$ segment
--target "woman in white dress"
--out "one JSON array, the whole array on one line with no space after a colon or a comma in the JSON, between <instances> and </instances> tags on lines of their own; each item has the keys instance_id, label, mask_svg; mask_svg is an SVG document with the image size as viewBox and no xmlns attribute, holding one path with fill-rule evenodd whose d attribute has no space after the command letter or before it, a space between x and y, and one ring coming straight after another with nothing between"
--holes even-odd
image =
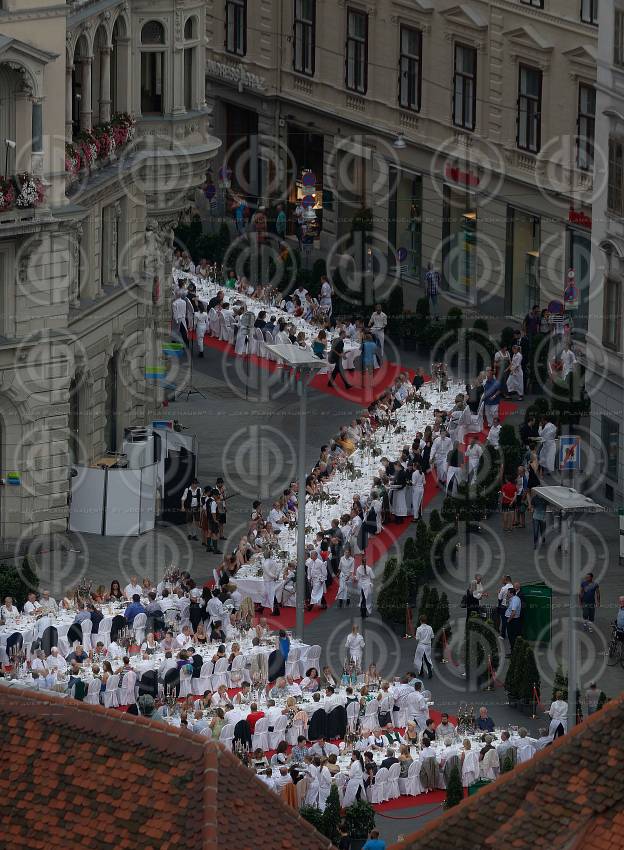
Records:
<instances>
[{"instance_id":1,"label":"woman in white dress","mask_svg":"<svg viewBox=\"0 0 624 850\"><path fill-rule=\"evenodd\" d=\"M463 741L463 750L460 757L462 777L462 783L464 787L468 787L472 785L479 779L480 771L480 767L478 755L477 751L471 749L471 743L469 739Z\"/></svg>"},{"instance_id":2,"label":"woman in white dress","mask_svg":"<svg viewBox=\"0 0 624 850\"><path fill-rule=\"evenodd\" d=\"M522 364L522 356L520 346L514 345L512 350L513 354L509 368L510 372L507 382L507 391L510 393L516 393L520 401L523 397L524 391L524 380Z\"/></svg>"},{"instance_id":3,"label":"woman in white dress","mask_svg":"<svg viewBox=\"0 0 624 850\"><path fill-rule=\"evenodd\" d=\"M199 357L203 358L204 344L204 337L207 331L208 325L208 316L203 305L201 303L198 310L195 314L195 328L197 347L199 353Z\"/></svg>"},{"instance_id":4,"label":"woman in white dress","mask_svg":"<svg viewBox=\"0 0 624 850\"><path fill-rule=\"evenodd\" d=\"M566 380L568 375L573 372L577 361L574 353L571 348L570 342L566 342L561 356L562 367L561 378L564 382Z\"/></svg>"},{"instance_id":5,"label":"woman in white dress","mask_svg":"<svg viewBox=\"0 0 624 850\"><path fill-rule=\"evenodd\" d=\"M358 567L356 571L356 581L361 594L360 608L363 616L371 615L372 609L372 599L374 576L372 568L367 565L364 557L362 562Z\"/></svg>"},{"instance_id":6,"label":"woman in white dress","mask_svg":"<svg viewBox=\"0 0 624 850\"><path fill-rule=\"evenodd\" d=\"M422 504L424 496L425 482L425 476L419 463L416 463L412 475L411 483L412 487L412 510L415 523L422 515Z\"/></svg>"},{"instance_id":7,"label":"woman in white dress","mask_svg":"<svg viewBox=\"0 0 624 850\"><path fill-rule=\"evenodd\" d=\"M538 429L538 435L541 440L541 447L539 453L539 462L541 469L545 472L551 473L555 470L557 428L550 418L544 418Z\"/></svg>"},{"instance_id":8,"label":"woman in white dress","mask_svg":"<svg viewBox=\"0 0 624 850\"><path fill-rule=\"evenodd\" d=\"M355 561L351 553L351 548L347 545L339 562L339 588L337 596L338 604L339 608L342 608L343 604L350 605L350 600L348 586L348 582L353 579L355 572Z\"/></svg>"},{"instance_id":9,"label":"woman in white dress","mask_svg":"<svg viewBox=\"0 0 624 850\"><path fill-rule=\"evenodd\" d=\"M365 642L363 637L359 632L359 628L357 624L353 624L351 633L347 637L345 645L347 651L347 655L359 669L361 669L362 659Z\"/></svg>"},{"instance_id":10,"label":"woman in white dress","mask_svg":"<svg viewBox=\"0 0 624 850\"><path fill-rule=\"evenodd\" d=\"M362 523L362 519L356 511L352 511L351 514L349 526L349 537L348 535L349 544L354 555L362 555L362 550L358 543L359 534Z\"/></svg>"}]
</instances>

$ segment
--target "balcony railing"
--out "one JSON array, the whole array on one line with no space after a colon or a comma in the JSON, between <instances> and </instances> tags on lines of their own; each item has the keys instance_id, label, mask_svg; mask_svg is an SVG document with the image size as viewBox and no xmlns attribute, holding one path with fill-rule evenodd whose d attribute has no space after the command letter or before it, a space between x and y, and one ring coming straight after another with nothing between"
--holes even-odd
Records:
<instances>
[{"instance_id":1,"label":"balcony railing","mask_svg":"<svg viewBox=\"0 0 624 850\"><path fill-rule=\"evenodd\" d=\"M110 122L98 125L89 130L79 131L72 143L66 144L65 153L65 169L70 183L77 179L81 173L89 172L97 164L103 164L132 141L135 135L135 129L136 123L133 117L126 113L116 113Z\"/></svg>"},{"instance_id":2,"label":"balcony railing","mask_svg":"<svg viewBox=\"0 0 624 850\"><path fill-rule=\"evenodd\" d=\"M5 213L11 211L25 211L42 205L45 199L45 186L40 178L28 172L23 172L17 175L0 177L0 213Z\"/></svg>"}]
</instances>

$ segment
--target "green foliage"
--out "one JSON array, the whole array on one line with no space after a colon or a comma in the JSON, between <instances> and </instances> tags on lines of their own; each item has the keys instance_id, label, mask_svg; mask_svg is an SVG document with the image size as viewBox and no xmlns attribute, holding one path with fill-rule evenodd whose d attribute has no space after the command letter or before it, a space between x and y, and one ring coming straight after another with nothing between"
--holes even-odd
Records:
<instances>
[{"instance_id":1,"label":"green foliage","mask_svg":"<svg viewBox=\"0 0 624 850\"><path fill-rule=\"evenodd\" d=\"M323 813L317 808L313 806L303 805L299 811L300 815L314 827L317 831L322 833L323 827Z\"/></svg>"},{"instance_id":2,"label":"green foliage","mask_svg":"<svg viewBox=\"0 0 624 850\"><path fill-rule=\"evenodd\" d=\"M503 760L501 773L504 773L512 771L514 767L513 759L512 754L508 753Z\"/></svg>"},{"instance_id":3,"label":"green foliage","mask_svg":"<svg viewBox=\"0 0 624 850\"><path fill-rule=\"evenodd\" d=\"M436 634L439 635L438 643L442 645L442 637L441 633L443 629L444 631L448 642L451 635L450 618L450 611L448 598L446 593L444 591L440 597L439 603L437 609L437 617L435 625L433 627Z\"/></svg>"},{"instance_id":4,"label":"green foliage","mask_svg":"<svg viewBox=\"0 0 624 850\"><path fill-rule=\"evenodd\" d=\"M604 691L601 690L598 701L597 706L597 710L598 710L602 709L604 705L608 702L610 698L606 695Z\"/></svg>"},{"instance_id":5,"label":"green foliage","mask_svg":"<svg viewBox=\"0 0 624 850\"><path fill-rule=\"evenodd\" d=\"M222 263L227 254L231 239L228 226L224 221L216 234L203 234L201 219L195 215L189 224L180 224L176 229L174 235L174 243L175 247L189 252L194 262L198 263L200 259L205 258L210 262ZM228 257L228 261L233 265L233 257Z\"/></svg>"},{"instance_id":6,"label":"green foliage","mask_svg":"<svg viewBox=\"0 0 624 850\"><path fill-rule=\"evenodd\" d=\"M436 632L435 623L438 616L439 594L437 589L435 586L431 588L428 598L426 611L424 612L427 617L427 620L430 625Z\"/></svg>"},{"instance_id":7,"label":"green foliage","mask_svg":"<svg viewBox=\"0 0 624 850\"><path fill-rule=\"evenodd\" d=\"M445 322L445 328L446 332L456 332L463 326L463 313L461 309L457 307L453 307L448 310Z\"/></svg>"},{"instance_id":8,"label":"green foliage","mask_svg":"<svg viewBox=\"0 0 624 850\"><path fill-rule=\"evenodd\" d=\"M395 571L392 577L384 584L379 593L378 598L378 609L382 619L397 623L404 622L406 607L409 601L410 591L410 582L408 574L402 563Z\"/></svg>"},{"instance_id":9,"label":"green foliage","mask_svg":"<svg viewBox=\"0 0 624 850\"><path fill-rule=\"evenodd\" d=\"M443 528L443 523L440 514L437 509L433 509L430 514L429 519L429 529L431 534L434 535L438 534Z\"/></svg>"},{"instance_id":10,"label":"green foliage","mask_svg":"<svg viewBox=\"0 0 624 850\"><path fill-rule=\"evenodd\" d=\"M430 308L429 299L426 297L422 297L418 299L416 304L415 313L417 317L420 321L428 321L430 317Z\"/></svg>"},{"instance_id":11,"label":"green foliage","mask_svg":"<svg viewBox=\"0 0 624 850\"><path fill-rule=\"evenodd\" d=\"M14 603L21 609L27 599L28 593L32 591L37 592L39 585L39 578L36 572L34 561L30 556L25 556L20 563L8 564L0 564L0 598L2 602L6 596L12 597Z\"/></svg>"},{"instance_id":12,"label":"green foliage","mask_svg":"<svg viewBox=\"0 0 624 850\"><path fill-rule=\"evenodd\" d=\"M473 321L473 330L481 332L484 335L489 335L489 326L487 320L480 318L478 318Z\"/></svg>"},{"instance_id":13,"label":"green foliage","mask_svg":"<svg viewBox=\"0 0 624 850\"><path fill-rule=\"evenodd\" d=\"M509 326L505 326L502 330L500 340L501 347L505 346L510 350L514 340L514 328Z\"/></svg>"},{"instance_id":14,"label":"green foliage","mask_svg":"<svg viewBox=\"0 0 624 850\"><path fill-rule=\"evenodd\" d=\"M359 800L346 809L345 818L348 832L351 839L366 839L371 831L375 828L375 813L373 808L367 801Z\"/></svg>"},{"instance_id":15,"label":"green foliage","mask_svg":"<svg viewBox=\"0 0 624 850\"><path fill-rule=\"evenodd\" d=\"M322 827L320 831L336 846L340 837L338 828L341 822L339 793L336 785L332 784L325 808L322 817Z\"/></svg>"},{"instance_id":16,"label":"green foliage","mask_svg":"<svg viewBox=\"0 0 624 850\"><path fill-rule=\"evenodd\" d=\"M499 658L498 634L491 620L484 620L473 612L466 622L466 628L464 650L465 669L467 682L478 687L489 682L490 677L489 670L488 657L494 670L498 668Z\"/></svg>"},{"instance_id":17,"label":"green foliage","mask_svg":"<svg viewBox=\"0 0 624 850\"><path fill-rule=\"evenodd\" d=\"M528 646L523 638L518 637L515 642L505 680L505 688L510 700L516 700L522 699L520 697L525 654Z\"/></svg>"},{"instance_id":18,"label":"green foliage","mask_svg":"<svg viewBox=\"0 0 624 850\"><path fill-rule=\"evenodd\" d=\"M567 702L568 696L568 679L563 673L562 667L560 665L557 669L553 683L552 694L552 700L556 700L556 693L561 691L563 700Z\"/></svg>"},{"instance_id":19,"label":"green foliage","mask_svg":"<svg viewBox=\"0 0 624 850\"><path fill-rule=\"evenodd\" d=\"M538 694L540 693L540 674L537 666L533 649L527 641L523 659L523 663L519 678L519 697L523 702L531 703L534 699L534 686L537 690Z\"/></svg>"},{"instance_id":20,"label":"green foliage","mask_svg":"<svg viewBox=\"0 0 624 850\"><path fill-rule=\"evenodd\" d=\"M449 809L459 804L464 799L464 792L459 768L455 766L451 771L448 782L446 792L445 808Z\"/></svg>"},{"instance_id":21,"label":"green foliage","mask_svg":"<svg viewBox=\"0 0 624 850\"><path fill-rule=\"evenodd\" d=\"M387 559L385 563L382 582L384 586L388 584L391 580L396 572L398 565L398 559L394 556Z\"/></svg>"}]
</instances>

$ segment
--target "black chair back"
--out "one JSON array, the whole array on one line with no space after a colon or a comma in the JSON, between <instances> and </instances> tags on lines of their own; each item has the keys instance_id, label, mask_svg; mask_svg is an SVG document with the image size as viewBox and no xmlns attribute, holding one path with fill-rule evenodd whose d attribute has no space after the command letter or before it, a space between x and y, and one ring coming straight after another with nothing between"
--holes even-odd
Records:
<instances>
[{"instance_id":1,"label":"black chair back","mask_svg":"<svg viewBox=\"0 0 624 850\"><path fill-rule=\"evenodd\" d=\"M176 690L176 693L179 697L180 683L180 674L178 668L172 668L165 674L164 681L165 689L175 686Z\"/></svg>"},{"instance_id":2,"label":"black chair back","mask_svg":"<svg viewBox=\"0 0 624 850\"><path fill-rule=\"evenodd\" d=\"M192 678L200 678L201 670L204 662L204 658L200 655L196 653L192 658L193 669Z\"/></svg>"},{"instance_id":3,"label":"black chair back","mask_svg":"<svg viewBox=\"0 0 624 850\"><path fill-rule=\"evenodd\" d=\"M10 659L11 650L17 647L17 650L21 650L23 647L23 635L19 632L15 632L8 637L6 644L6 652Z\"/></svg>"},{"instance_id":4,"label":"black chair back","mask_svg":"<svg viewBox=\"0 0 624 850\"><path fill-rule=\"evenodd\" d=\"M152 670L144 673L140 680L138 690L138 696L148 694L156 698L158 694L158 675L157 671Z\"/></svg>"},{"instance_id":5,"label":"black chair back","mask_svg":"<svg viewBox=\"0 0 624 850\"><path fill-rule=\"evenodd\" d=\"M233 739L233 745L236 741L240 741L243 746L247 746L250 752L251 751L252 743L251 729L247 720L240 720L235 724Z\"/></svg>"},{"instance_id":6,"label":"black chair back","mask_svg":"<svg viewBox=\"0 0 624 850\"><path fill-rule=\"evenodd\" d=\"M276 679L285 675L285 660L280 650L277 649L270 653L268 660L268 681L275 681Z\"/></svg>"},{"instance_id":7,"label":"black chair back","mask_svg":"<svg viewBox=\"0 0 624 850\"><path fill-rule=\"evenodd\" d=\"M347 727L347 715L345 707L340 705L332 709L327 716L327 738L331 740L339 738L344 739Z\"/></svg>"},{"instance_id":8,"label":"black chair back","mask_svg":"<svg viewBox=\"0 0 624 850\"><path fill-rule=\"evenodd\" d=\"M308 740L313 741L317 740L321 737L327 738L327 715L324 709L321 708L315 711L312 715L309 723L308 732Z\"/></svg>"},{"instance_id":9,"label":"black chair back","mask_svg":"<svg viewBox=\"0 0 624 850\"><path fill-rule=\"evenodd\" d=\"M58 632L56 628L52 626L48 626L44 631L40 640L41 646L46 655L46 657L50 655L52 646L58 646Z\"/></svg>"},{"instance_id":10,"label":"black chair back","mask_svg":"<svg viewBox=\"0 0 624 850\"><path fill-rule=\"evenodd\" d=\"M189 608L189 618L193 631L195 633L200 622L202 622L203 611L199 604L192 602Z\"/></svg>"},{"instance_id":11,"label":"black chair back","mask_svg":"<svg viewBox=\"0 0 624 850\"><path fill-rule=\"evenodd\" d=\"M77 623L73 623L69 628L67 634L67 640L71 649L76 641L82 644L83 635L81 626Z\"/></svg>"},{"instance_id":12,"label":"black chair back","mask_svg":"<svg viewBox=\"0 0 624 850\"><path fill-rule=\"evenodd\" d=\"M127 627L127 622L125 618L121 615L115 615L112 620L111 627L110 640L116 642L120 632Z\"/></svg>"}]
</instances>

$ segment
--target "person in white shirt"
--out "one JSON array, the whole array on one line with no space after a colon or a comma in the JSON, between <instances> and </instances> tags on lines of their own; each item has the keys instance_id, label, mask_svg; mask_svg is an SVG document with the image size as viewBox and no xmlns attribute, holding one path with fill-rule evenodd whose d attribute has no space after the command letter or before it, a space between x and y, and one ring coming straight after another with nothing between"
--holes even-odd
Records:
<instances>
[{"instance_id":1,"label":"person in white shirt","mask_svg":"<svg viewBox=\"0 0 624 850\"><path fill-rule=\"evenodd\" d=\"M313 550L305 564L308 581L310 585L310 605L320 604L322 608L326 608L325 591L327 576L327 567L324 561L319 557L317 551Z\"/></svg>"},{"instance_id":2,"label":"person in white shirt","mask_svg":"<svg viewBox=\"0 0 624 850\"><path fill-rule=\"evenodd\" d=\"M204 338L208 329L208 316L203 305L201 305L194 315L196 340L199 358L203 358L204 344Z\"/></svg>"},{"instance_id":3,"label":"person in white shirt","mask_svg":"<svg viewBox=\"0 0 624 850\"><path fill-rule=\"evenodd\" d=\"M448 464L447 457L453 446L452 440L447 434L446 429L441 428L439 436L434 439L430 453L430 461L431 465L435 465L437 477L439 483L445 483L446 479Z\"/></svg>"},{"instance_id":4,"label":"person in white shirt","mask_svg":"<svg viewBox=\"0 0 624 850\"><path fill-rule=\"evenodd\" d=\"M487 438L486 442L495 448L499 448L499 442L501 427L498 417L494 417Z\"/></svg>"},{"instance_id":5,"label":"person in white shirt","mask_svg":"<svg viewBox=\"0 0 624 850\"><path fill-rule=\"evenodd\" d=\"M350 601L348 586L348 582L353 578L355 570L355 561L351 553L351 548L347 545L339 562L339 588L337 596L338 603L338 607L342 608L344 602L348 608Z\"/></svg>"},{"instance_id":6,"label":"person in white shirt","mask_svg":"<svg viewBox=\"0 0 624 850\"><path fill-rule=\"evenodd\" d=\"M65 671L67 668L67 663L59 652L58 647L51 647L50 654L46 660L46 665L49 670L56 670Z\"/></svg>"},{"instance_id":7,"label":"person in white shirt","mask_svg":"<svg viewBox=\"0 0 624 850\"><path fill-rule=\"evenodd\" d=\"M441 715L441 721L436 728L436 740L443 740L447 738L454 739L456 732L456 728L449 721L447 712Z\"/></svg>"},{"instance_id":8,"label":"person in white shirt","mask_svg":"<svg viewBox=\"0 0 624 850\"><path fill-rule=\"evenodd\" d=\"M381 304L377 304L375 310L369 320L368 325L371 329L372 334L378 344L380 352L380 359L383 359L384 354L385 334L385 329L388 321L387 316L382 310Z\"/></svg>"},{"instance_id":9,"label":"person in white shirt","mask_svg":"<svg viewBox=\"0 0 624 850\"><path fill-rule=\"evenodd\" d=\"M567 731L567 724L568 704L563 698L562 692L558 691L555 695L555 699L546 713L550 716L551 720L548 732L548 734L552 739L564 735Z\"/></svg>"},{"instance_id":10,"label":"person in white shirt","mask_svg":"<svg viewBox=\"0 0 624 850\"><path fill-rule=\"evenodd\" d=\"M24 605L24 614L34 616L39 616L43 613L40 604L37 600L35 592L29 592L27 600Z\"/></svg>"},{"instance_id":11,"label":"person in white shirt","mask_svg":"<svg viewBox=\"0 0 624 850\"><path fill-rule=\"evenodd\" d=\"M340 751L337 746L328 742L321 736L309 749L309 755L325 757L333 754L338 755Z\"/></svg>"},{"instance_id":12,"label":"person in white shirt","mask_svg":"<svg viewBox=\"0 0 624 850\"><path fill-rule=\"evenodd\" d=\"M418 682L414 685L413 692L408 694L407 703L408 712L410 717L417 725L420 732L424 731L429 715L429 710L426 698L422 692L422 684Z\"/></svg>"},{"instance_id":13,"label":"person in white shirt","mask_svg":"<svg viewBox=\"0 0 624 850\"><path fill-rule=\"evenodd\" d=\"M267 707L264 713L268 721L269 731L272 731L278 719L283 714L283 709L279 706L276 705L275 700L269 699L267 702Z\"/></svg>"},{"instance_id":14,"label":"person in white shirt","mask_svg":"<svg viewBox=\"0 0 624 850\"><path fill-rule=\"evenodd\" d=\"M420 618L420 624L415 632L415 636L417 643L414 659L414 668L416 675L422 675L423 669L423 664L427 666L429 680L433 677L432 658L432 653L431 651L434 634L433 630L427 622L427 617L423 614Z\"/></svg>"},{"instance_id":15,"label":"person in white shirt","mask_svg":"<svg viewBox=\"0 0 624 850\"><path fill-rule=\"evenodd\" d=\"M219 597L219 593L217 589L214 589L211 597L206 604L206 610L212 622L221 620L222 624L227 617L227 613L221 600Z\"/></svg>"},{"instance_id":16,"label":"person in white shirt","mask_svg":"<svg viewBox=\"0 0 624 850\"><path fill-rule=\"evenodd\" d=\"M524 378L522 366L522 354L519 345L514 345L512 349L513 354L510 366L510 373L507 382L507 389L508 393L515 393L520 401L523 399L524 389Z\"/></svg>"},{"instance_id":17,"label":"person in white shirt","mask_svg":"<svg viewBox=\"0 0 624 850\"><path fill-rule=\"evenodd\" d=\"M279 613L279 607L275 597L277 586L280 576L280 564L275 558L263 558L262 569L264 588L264 606L274 613Z\"/></svg>"},{"instance_id":18,"label":"person in white shirt","mask_svg":"<svg viewBox=\"0 0 624 850\"><path fill-rule=\"evenodd\" d=\"M465 455L468 460L468 478L469 482L473 482L476 479L480 460L483 454L483 449L479 442L477 437L473 435L469 447L465 450Z\"/></svg>"},{"instance_id":19,"label":"person in white shirt","mask_svg":"<svg viewBox=\"0 0 624 850\"><path fill-rule=\"evenodd\" d=\"M48 668L45 662L45 658L43 650L36 650L35 656L31 661L31 670L38 672L41 676L46 677L48 674Z\"/></svg>"},{"instance_id":20,"label":"person in white shirt","mask_svg":"<svg viewBox=\"0 0 624 850\"><path fill-rule=\"evenodd\" d=\"M182 628L182 632L178 634L175 640L175 647L179 649L185 649L192 645L192 637L191 630L190 626L186 625Z\"/></svg>"},{"instance_id":21,"label":"person in white shirt","mask_svg":"<svg viewBox=\"0 0 624 850\"><path fill-rule=\"evenodd\" d=\"M363 556L361 564L357 567L355 579L360 591L361 598L360 605L360 609L362 616L370 616L372 609L372 601L374 581L374 574L372 568L367 565L365 556Z\"/></svg>"},{"instance_id":22,"label":"person in white shirt","mask_svg":"<svg viewBox=\"0 0 624 850\"><path fill-rule=\"evenodd\" d=\"M353 624L351 632L347 637L345 644L347 652L347 657L351 659L356 666L361 670L363 652L365 644L364 638L359 632L359 628L357 624Z\"/></svg>"},{"instance_id":23,"label":"person in white shirt","mask_svg":"<svg viewBox=\"0 0 624 850\"><path fill-rule=\"evenodd\" d=\"M287 519L283 511L280 507L279 502L274 502L271 510L266 520L271 523L277 534L282 532L287 522Z\"/></svg>"},{"instance_id":24,"label":"person in white shirt","mask_svg":"<svg viewBox=\"0 0 624 850\"><path fill-rule=\"evenodd\" d=\"M230 709L225 712L225 719L228 724L235 724L246 717L239 707L232 706Z\"/></svg>"},{"instance_id":25,"label":"person in white shirt","mask_svg":"<svg viewBox=\"0 0 624 850\"><path fill-rule=\"evenodd\" d=\"M124 595L127 601L131 602L134 595L137 594L141 596L143 592L142 586L138 582L137 576L132 576L128 585L124 589Z\"/></svg>"},{"instance_id":26,"label":"person in white shirt","mask_svg":"<svg viewBox=\"0 0 624 850\"><path fill-rule=\"evenodd\" d=\"M333 290L327 276L323 275L321 278L321 283L319 303L321 307L326 314L328 318L331 317L332 311L332 300Z\"/></svg>"},{"instance_id":27,"label":"person in white shirt","mask_svg":"<svg viewBox=\"0 0 624 850\"><path fill-rule=\"evenodd\" d=\"M213 694L211 698L211 707L223 707L227 706L231 702L225 685L220 685L217 690Z\"/></svg>"},{"instance_id":28,"label":"person in white shirt","mask_svg":"<svg viewBox=\"0 0 624 850\"><path fill-rule=\"evenodd\" d=\"M163 682L168 671L177 667L177 661L173 656L171 652L166 652L165 657L159 666L158 671L158 678L160 682Z\"/></svg>"},{"instance_id":29,"label":"person in white shirt","mask_svg":"<svg viewBox=\"0 0 624 850\"><path fill-rule=\"evenodd\" d=\"M162 592L162 597L159 602L160 609L164 613L174 607L174 602L169 590L170 589L164 588Z\"/></svg>"},{"instance_id":30,"label":"person in white shirt","mask_svg":"<svg viewBox=\"0 0 624 850\"><path fill-rule=\"evenodd\" d=\"M172 317L173 333L183 342L185 346L188 346L187 308L188 304L187 300L183 296L179 296L172 302Z\"/></svg>"},{"instance_id":31,"label":"person in white shirt","mask_svg":"<svg viewBox=\"0 0 624 850\"><path fill-rule=\"evenodd\" d=\"M422 515L422 504L424 496L425 484L425 476L421 468L420 464L416 464L413 471L411 480L412 488L412 509L415 523Z\"/></svg>"},{"instance_id":32,"label":"person in white shirt","mask_svg":"<svg viewBox=\"0 0 624 850\"><path fill-rule=\"evenodd\" d=\"M5 599L4 604L0 608L0 618L6 622L16 619L19 614L17 607L13 605L13 599L8 595Z\"/></svg>"},{"instance_id":33,"label":"person in white shirt","mask_svg":"<svg viewBox=\"0 0 624 850\"><path fill-rule=\"evenodd\" d=\"M50 596L50 592L44 589L40 602L41 608L44 614L49 615L54 615L58 614L58 605L55 599Z\"/></svg>"},{"instance_id":34,"label":"person in white shirt","mask_svg":"<svg viewBox=\"0 0 624 850\"><path fill-rule=\"evenodd\" d=\"M556 449L557 427L548 417L538 428L538 435L542 442L539 452L539 465L544 473L551 473L555 470L556 456Z\"/></svg>"},{"instance_id":35,"label":"person in white shirt","mask_svg":"<svg viewBox=\"0 0 624 850\"><path fill-rule=\"evenodd\" d=\"M571 348L570 342L565 342L561 357L562 367L561 378L564 382L566 380L568 375L573 372L577 361L574 353Z\"/></svg>"}]
</instances>

